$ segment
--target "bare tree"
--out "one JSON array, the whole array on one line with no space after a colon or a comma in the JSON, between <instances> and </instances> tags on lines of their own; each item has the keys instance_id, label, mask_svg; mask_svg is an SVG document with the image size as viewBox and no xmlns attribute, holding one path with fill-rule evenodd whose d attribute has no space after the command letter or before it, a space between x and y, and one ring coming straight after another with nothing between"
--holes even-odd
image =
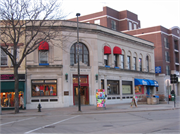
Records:
<instances>
[{"instance_id":1,"label":"bare tree","mask_svg":"<svg viewBox=\"0 0 180 134\"><path fill-rule=\"evenodd\" d=\"M1 36L0 41L1 45L0 45L2 50L6 53L11 60L14 70L15 86L15 113L19 113L19 107L18 90L19 82L18 73L18 69L22 62L28 54L29 54L38 48L41 41L48 41L57 40L55 39L62 41L64 37L58 38L58 28L54 28L58 19L59 20L64 18L61 6L62 3L58 2L58 0L6 0L2 0L0 3L0 20L1 30L0 28ZM18 49L18 48L21 44L23 46L23 50L22 51L20 56L19 54L19 59L17 59ZM13 53L10 52L10 48L11 50L13 46Z\"/></svg>"}]
</instances>

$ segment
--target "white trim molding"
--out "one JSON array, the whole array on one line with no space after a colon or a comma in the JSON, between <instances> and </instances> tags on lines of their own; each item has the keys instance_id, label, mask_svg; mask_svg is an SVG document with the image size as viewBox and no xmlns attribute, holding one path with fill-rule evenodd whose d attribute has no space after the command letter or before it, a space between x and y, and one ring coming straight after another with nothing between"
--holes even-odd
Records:
<instances>
[{"instance_id":1,"label":"white trim molding","mask_svg":"<svg viewBox=\"0 0 180 134\"><path fill-rule=\"evenodd\" d=\"M152 34L159 33L164 34L168 36L172 36L177 38L180 39L180 37L177 36L173 34L169 34L161 31L154 31L156 32L152 32L141 34L137 34L132 36L139 36Z\"/></svg>"},{"instance_id":2,"label":"white trim molding","mask_svg":"<svg viewBox=\"0 0 180 134\"><path fill-rule=\"evenodd\" d=\"M139 23L130 19L126 18L122 19L118 19L108 15L102 15L104 16L100 16L88 19L80 21L80 22L84 22L97 19L106 17L109 18L113 19L117 21L124 21L125 20L130 21L134 23L139 24Z\"/></svg>"}]
</instances>

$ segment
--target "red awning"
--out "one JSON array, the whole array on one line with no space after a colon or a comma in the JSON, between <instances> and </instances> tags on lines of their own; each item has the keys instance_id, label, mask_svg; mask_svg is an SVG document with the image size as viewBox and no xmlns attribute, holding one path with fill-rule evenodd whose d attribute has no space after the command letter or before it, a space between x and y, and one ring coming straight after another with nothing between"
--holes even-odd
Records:
<instances>
[{"instance_id":1,"label":"red awning","mask_svg":"<svg viewBox=\"0 0 180 134\"><path fill-rule=\"evenodd\" d=\"M104 46L104 54L111 54L111 48L107 46Z\"/></svg>"},{"instance_id":2,"label":"red awning","mask_svg":"<svg viewBox=\"0 0 180 134\"><path fill-rule=\"evenodd\" d=\"M122 54L122 51L119 47L115 46L113 50L113 53L116 54Z\"/></svg>"},{"instance_id":3,"label":"red awning","mask_svg":"<svg viewBox=\"0 0 180 134\"><path fill-rule=\"evenodd\" d=\"M49 50L49 46L47 42L46 41L42 41L38 44L40 44L38 50Z\"/></svg>"}]
</instances>

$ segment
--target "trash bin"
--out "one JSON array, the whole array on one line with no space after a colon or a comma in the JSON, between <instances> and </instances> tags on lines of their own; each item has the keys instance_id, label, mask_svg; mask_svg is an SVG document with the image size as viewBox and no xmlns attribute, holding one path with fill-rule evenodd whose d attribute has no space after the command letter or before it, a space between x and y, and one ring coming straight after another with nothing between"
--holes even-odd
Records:
<instances>
[{"instance_id":1,"label":"trash bin","mask_svg":"<svg viewBox=\"0 0 180 134\"><path fill-rule=\"evenodd\" d=\"M174 101L175 97L175 95L173 93L171 96L171 100Z\"/></svg>"},{"instance_id":2,"label":"trash bin","mask_svg":"<svg viewBox=\"0 0 180 134\"><path fill-rule=\"evenodd\" d=\"M152 96L157 99L156 100L157 104L159 104L159 96L157 95Z\"/></svg>"},{"instance_id":3,"label":"trash bin","mask_svg":"<svg viewBox=\"0 0 180 134\"><path fill-rule=\"evenodd\" d=\"M155 105L156 103L157 105L157 98L156 97L152 97L151 100L151 104Z\"/></svg>"},{"instance_id":4,"label":"trash bin","mask_svg":"<svg viewBox=\"0 0 180 134\"><path fill-rule=\"evenodd\" d=\"M151 102L151 98L147 98L147 104L149 104L150 106Z\"/></svg>"}]
</instances>

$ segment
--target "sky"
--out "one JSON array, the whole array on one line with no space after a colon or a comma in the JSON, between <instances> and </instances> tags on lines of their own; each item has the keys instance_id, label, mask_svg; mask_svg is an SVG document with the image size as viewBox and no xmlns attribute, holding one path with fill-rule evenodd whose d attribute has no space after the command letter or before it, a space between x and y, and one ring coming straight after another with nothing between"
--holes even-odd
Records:
<instances>
[{"instance_id":1,"label":"sky","mask_svg":"<svg viewBox=\"0 0 180 134\"><path fill-rule=\"evenodd\" d=\"M178 26L180 29L180 0L61 0L63 1L62 5L63 11L66 14L70 14L65 18L67 19L74 18L76 17L76 13L80 13L82 15L81 16L98 12L103 11L103 6L107 6L115 10L120 11L127 10L132 12L138 15L138 19L140 20L141 24L141 28L151 27L160 25L168 29L174 26Z\"/></svg>"}]
</instances>

